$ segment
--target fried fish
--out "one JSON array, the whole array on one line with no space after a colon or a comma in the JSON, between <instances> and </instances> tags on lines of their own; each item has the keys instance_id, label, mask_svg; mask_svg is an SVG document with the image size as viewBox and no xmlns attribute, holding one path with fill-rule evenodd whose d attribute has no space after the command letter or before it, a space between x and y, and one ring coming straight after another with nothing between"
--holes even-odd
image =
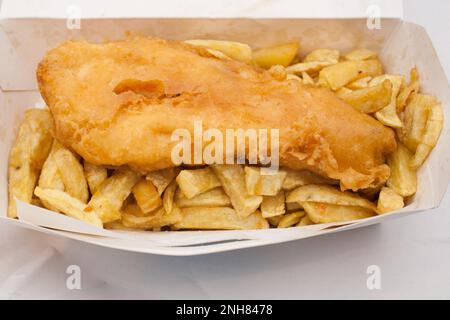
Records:
<instances>
[{"instance_id":1,"label":"fried fish","mask_svg":"<svg viewBox=\"0 0 450 320\"><path fill-rule=\"evenodd\" d=\"M269 72L239 61L218 58L205 49L179 42L154 38L138 37L122 41L94 44L82 41L68 41L49 51L38 66L37 75L40 91L54 118L55 136L61 143L75 151L92 164L117 166L126 165L141 171L149 171L172 167L171 151L176 142L171 140L171 133L180 127L192 131L194 121L201 120L205 129L215 128L223 132L227 129L280 129L280 165L294 169L307 169L333 179L340 180L341 188L356 190L375 186L388 179L389 169L384 158L396 149L395 133L370 116L359 112L338 98L328 89L302 85L298 81L275 78Z\"/></svg>"}]
</instances>

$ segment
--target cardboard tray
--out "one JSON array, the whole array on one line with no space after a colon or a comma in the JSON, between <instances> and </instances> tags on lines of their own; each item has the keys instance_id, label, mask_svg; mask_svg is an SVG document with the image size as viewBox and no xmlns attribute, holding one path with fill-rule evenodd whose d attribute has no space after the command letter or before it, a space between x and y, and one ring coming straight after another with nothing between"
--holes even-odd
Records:
<instances>
[{"instance_id":1,"label":"cardboard tray","mask_svg":"<svg viewBox=\"0 0 450 320\"><path fill-rule=\"evenodd\" d=\"M279 243L357 228L437 207L446 192L450 178L449 112L450 100L449 85L426 31L420 26L405 22L398 18L381 19L382 29L368 30L366 18L335 19L271 18L119 18L83 19L81 30L68 29L64 18L44 18L18 17L13 15L0 20L0 105L2 109L0 119L0 223L6 222L47 233L107 247L139 252L168 255L196 255ZM387 72L408 74L411 67L416 65L422 78L422 91L436 96L442 101L445 115L445 125L438 144L419 172L419 187L416 195L408 206L399 211L358 221L313 225L301 228L237 231L130 232L101 230L71 218L18 201L19 220L6 219L7 199L7 168L9 151L26 108L43 107L43 102L36 88L35 73L36 65L48 49L67 39L83 38L89 41L100 41L124 38L125 32L174 39L203 38L230 39L247 43L254 47L258 47L288 41L300 41L302 54L324 46L338 49L344 52L356 47L366 47L378 52Z\"/></svg>"}]
</instances>

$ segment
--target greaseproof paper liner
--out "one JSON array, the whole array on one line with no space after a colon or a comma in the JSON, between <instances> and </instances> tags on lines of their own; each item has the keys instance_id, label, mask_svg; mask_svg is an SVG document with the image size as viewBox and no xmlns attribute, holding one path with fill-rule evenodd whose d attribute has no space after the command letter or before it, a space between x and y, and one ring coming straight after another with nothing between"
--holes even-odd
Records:
<instances>
[{"instance_id":1,"label":"greaseproof paper liner","mask_svg":"<svg viewBox=\"0 0 450 320\"><path fill-rule=\"evenodd\" d=\"M41 231L104 246L133 251L172 255L194 255L278 243L357 228L436 207L446 191L450 177L450 147L447 142L450 138L449 119L450 92L448 82L425 30L419 26L394 19L383 19L381 30L367 30L365 19L345 20L271 19L125 19L83 20L82 30L67 30L64 19L12 19L0 21L0 69L2 73L0 79L0 103L2 110L0 121L0 216L6 217L7 199L7 167L9 151L25 109L43 105L36 87L35 68L37 63L48 49L69 38L84 38L91 41L122 38L125 31L174 39L203 38L229 39L246 42L255 47L294 40L301 42L301 54L324 46L340 49L342 53L356 47L366 47L378 51L387 71L407 75L412 66L417 65L421 77L422 91L437 96L443 104L445 119L444 128L437 146L419 172L419 188L417 194L405 208L397 212L351 222L340 222L299 228L234 231L187 231L159 232L103 230L65 216L18 201L19 221L9 220L10 222Z\"/></svg>"}]
</instances>

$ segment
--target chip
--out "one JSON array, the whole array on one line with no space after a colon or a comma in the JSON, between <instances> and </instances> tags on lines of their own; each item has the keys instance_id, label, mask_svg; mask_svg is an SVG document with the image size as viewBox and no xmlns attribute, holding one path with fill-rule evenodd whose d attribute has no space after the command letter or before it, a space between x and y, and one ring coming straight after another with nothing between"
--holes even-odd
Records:
<instances>
[{"instance_id":1,"label":"chip","mask_svg":"<svg viewBox=\"0 0 450 320\"><path fill-rule=\"evenodd\" d=\"M43 189L54 189L64 191L65 189L57 164L54 157L55 152L60 145L54 141L52 145L52 148L42 168L39 178L38 182L38 186ZM46 208L53 211L58 211L56 208L52 207L50 203L46 202L45 200L41 200L42 205Z\"/></svg>"},{"instance_id":2,"label":"chip","mask_svg":"<svg viewBox=\"0 0 450 320\"><path fill-rule=\"evenodd\" d=\"M190 199L186 198L184 194L178 188L175 194L175 202L177 206L181 208L186 207L212 207L231 206L231 202L230 199L224 191L222 187L218 187L200 194Z\"/></svg>"},{"instance_id":3,"label":"chip","mask_svg":"<svg viewBox=\"0 0 450 320\"><path fill-rule=\"evenodd\" d=\"M269 222L270 226L275 227L277 227L282 217L282 215L278 215L280 216L276 216L267 218L265 219Z\"/></svg>"},{"instance_id":4,"label":"chip","mask_svg":"<svg viewBox=\"0 0 450 320\"><path fill-rule=\"evenodd\" d=\"M282 81L286 79L287 77L286 69L283 66L279 65L272 65L274 66L270 67L269 71L268 71L271 76L275 79L279 81Z\"/></svg>"},{"instance_id":5,"label":"chip","mask_svg":"<svg viewBox=\"0 0 450 320\"><path fill-rule=\"evenodd\" d=\"M164 191L166 188L175 177L179 174L180 170L179 168L166 168L168 169L164 169L150 172L146 175L146 179L152 182L155 187L157 188L159 195L162 195Z\"/></svg>"},{"instance_id":6,"label":"chip","mask_svg":"<svg viewBox=\"0 0 450 320\"><path fill-rule=\"evenodd\" d=\"M412 68L410 72L410 81L408 85L401 90L397 97L396 106L397 104L397 111L398 113L402 112L405 106L410 95L414 93L418 93L420 88L420 78L418 72L416 68Z\"/></svg>"},{"instance_id":7,"label":"chip","mask_svg":"<svg viewBox=\"0 0 450 320\"><path fill-rule=\"evenodd\" d=\"M130 228L144 230L153 230L161 228L161 227L170 226L176 223L181 219L180 209L175 207L171 214L166 213L163 207L156 210L156 211L149 215L141 214L143 215L136 214L136 211L141 209L135 205L127 205L122 210L122 215L121 222L125 227Z\"/></svg>"},{"instance_id":8,"label":"chip","mask_svg":"<svg viewBox=\"0 0 450 320\"><path fill-rule=\"evenodd\" d=\"M176 189L177 191L178 186L175 180L173 180L166 189L163 196L163 206L167 214L171 214L175 207L177 206L174 204L174 200Z\"/></svg>"},{"instance_id":9,"label":"chip","mask_svg":"<svg viewBox=\"0 0 450 320\"><path fill-rule=\"evenodd\" d=\"M36 186L34 194L42 200L51 205L51 207L63 213L68 216L85 222L101 228L103 227L102 221L99 218L94 211L90 210L85 203L63 191L59 190L51 189L44 189Z\"/></svg>"},{"instance_id":10,"label":"chip","mask_svg":"<svg viewBox=\"0 0 450 320\"><path fill-rule=\"evenodd\" d=\"M181 190L187 198L192 198L199 194L212 189L220 186L221 184L214 173L209 166L201 169L187 170L182 170L177 176L176 180Z\"/></svg>"},{"instance_id":11,"label":"chip","mask_svg":"<svg viewBox=\"0 0 450 320\"><path fill-rule=\"evenodd\" d=\"M137 173L128 169L119 169L114 172L114 174L103 182L88 203L88 208L95 211L101 219L103 223L112 222L121 218L121 208L125 199L129 196L134 185L138 182L140 175Z\"/></svg>"},{"instance_id":12,"label":"chip","mask_svg":"<svg viewBox=\"0 0 450 320\"><path fill-rule=\"evenodd\" d=\"M357 90L361 89L366 88L369 86L369 82L373 79L371 76L368 76L354 81L348 84L346 87L352 90Z\"/></svg>"},{"instance_id":13,"label":"chip","mask_svg":"<svg viewBox=\"0 0 450 320\"><path fill-rule=\"evenodd\" d=\"M84 166L84 172L91 194L93 194L97 191L99 187L107 178L107 170L104 166L100 166L92 164L86 161L83 162Z\"/></svg>"},{"instance_id":14,"label":"chip","mask_svg":"<svg viewBox=\"0 0 450 320\"><path fill-rule=\"evenodd\" d=\"M339 62L339 58L340 54L338 50L330 49L325 49L317 49L312 51L308 54L306 56L303 61L304 62L327 62L331 64L335 64Z\"/></svg>"},{"instance_id":15,"label":"chip","mask_svg":"<svg viewBox=\"0 0 450 320\"><path fill-rule=\"evenodd\" d=\"M390 81L386 80L378 84L365 88L357 90L349 90L344 87L337 91L337 96L358 110L364 113L372 113L378 111L383 108L389 104L391 100L392 86Z\"/></svg>"},{"instance_id":16,"label":"chip","mask_svg":"<svg viewBox=\"0 0 450 320\"><path fill-rule=\"evenodd\" d=\"M376 59L370 59L361 61L360 60L339 62L339 63L323 68L320 72L319 77L319 84L323 85L332 89L332 90L336 90L358 79L370 76L374 77L383 74L383 69L381 63Z\"/></svg>"},{"instance_id":17,"label":"chip","mask_svg":"<svg viewBox=\"0 0 450 320\"><path fill-rule=\"evenodd\" d=\"M139 182L136 183L132 189L132 193L139 207L144 213L148 213L156 209L162 205L162 200L156 188L151 181L142 178Z\"/></svg>"},{"instance_id":18,"label":"chip","mask_svg":"<svg viewBox=\"0 0 450 320\"><path fill-rule=\"evenodd\" d=\"M308 73L304 72L301 73L302 79L302 83L305 85L315 85L315 81L310 77Z\"/></svg>"},{"instance_id":19,"label":"chip","mask_svg":"<svg viewBox=\"0 0 450 320\"><path fill-rule=\"evenodd\" d=\"M318 61L313 61L311 62L303 62L291 65L291 66L286 67L286 72L296 74L301 74L304 72L311 73L316 72L321 70L325 67L329 66L332 64L330 62L322 61L324 62Z\"/></svg>"},{"instance_id":20,"label":"chip","mask_svg":"<svg viewBox=\"0 0 450 320\"><path fill-rule=\"evenodd\" d=\"M236 230L261 229L268 228L269 226L268 222L264 219L259 211L257 211L245 217L240 216L234 209L226 207L219 207L215 208L207 207L192 207L190 208L184 208L180 209L182 219L174 225L174 229L198 229L221 230Z\"/></svg>"},{"instance_id":21,"label":"chip","mask_svg":"<svg viewBox=\"0 0 450 320\"><path fill-rule=\"evenodd\" d=\"M25 112L25 117L19 128L18 134L10 153L8 170L9 184L8 217L13 218L17 217L15 198L27 203L31 202L38 177L39 172L48 156L51 148L53 139L50 133L52 123L51 116L48 110L36 109L30 109Z\"/></svg>"},{"instance_id":22,"label":"chip","mask_svg":"<svg viewBox=\"0 0 450 320\"><path fill-rule=\"evenodd\" d=\"M88 201L89 195L88 187L86 179L84 173L83 167L73 152L61 145L57 149L54 153L53 156L58 167L65 189L67 193L85 203Z\"/></svg>"},{"instance_id":23,"label":"chip","mask_svg":"<svg viewBox=\"0 0 450 320\"><path fill-rule=\"evenodd\" d=\"M263 68L268 69L275 65L280 65L285 67L289 66L294 59L297 53L299 46L298 42L292 42L288 43L259 49L253 51L252 58L252 62L257 65Z\"/></svg>"},{"instance_id":24,"label":"chip","mask_svg":"<svg viewBox=\"0 0 450 320\"><path fill-rule=\"evenodd\" d=\"M392 75L386 74L375 78L371 81L369 85L374 86L383 83L387 80L391 81L392 88L390 96L390 103L385 107L376 113L375 112L375 117L386 126L397 128L401 127L402 123L397 113L396 98L404 82L404 77L400 75Z\"/></svg>"},{"instance_id":25,"label":"chip","mask_svg":"<svg viewBox=\"0 0 450 320\"><path fill-rule=\"evenodd\" d=\"M309 184L326 184L335 185L340 183L336 180L329 179L318 175L310 171L306 170L300 170L282 169L287 172L287 174L282 186L283 190L291 190L297 187Z\"/></svg>"},{"instance_id":26,"label":"chip","mask_svg":"<svg viewBox=\"0 0 450 320\"><path fill-rule=\"evenodd\" d=\"M313 184L299 187L289 193L285 200L288 202L299 202L302 206L304 202L312 202L325 203L337 205L362 207L369 210L376 211L376 207L373 203L357 194L347 191L341 191L331 186L321 185L311 185Z\"/></svg>"},{"instance_id":27,"label":"chip","mask_svg":"<svg viewBox=\"0 0 450 320\"><path fill-rule=\"evenodd\" d=\"M377 54L374 52L370 50L365 48L360 48L362 49L357 49L350 52L344 56L345 60L353 61L356 60L365 60L372 59L377 57Z\"/></svg>"},{"instance_id":28,"label":"chip","mask_svg":"<svg viewBox=\"0 0 450 320\"><path fill-rule=\"evenodd\" d=\"M398 210L404 207L404 204L403 197L397 193L392 189L387 187L383 187L380 192L377 205L379 215L380 214L385 213L393 211Z\"/></svg>"},{"instance_id":29,"label":"chip","mask_svg":"<svg viewBox=\"0 0 450 320\"><path fill-rule=\"evenodd\" d=\"M278 194L281 189L287 173L283 170L279 170L270 174L265 174L262 172L260 167L250 167L246 166L244 170L245 170L245 180L247 191L249 195L257 195L274 196Z\"/></svg>"},{"instance_id":30,"label":"chip","mask_svg":"<svg viewBox=\"0 0 450 320\"><path fill-rule=\"evenodd\" d=\"M232 41L210 40L196 39L191 40L187 40L183 42L196 46L204 47L219 51L223 53L227 56L233 59L245 62L250 62L252 59L252 49L246 44L238 42Z\"/></svg>"},{"instance_id":31,"label":"chip","mask_svg":"<svg viewBox=\"0 0 450 320\"><path fill-rule=\"evenodd\" d=\"M432 108L437 102L435 98L431 96L419 94L413 94L403 112L403 120L404 126L396 131L400 140L411 152L415 152L418 146L423 139L425 132L428 118Z\"/></svg>"},{"instance_id":32,"label":"chip","mask_svg":"<svg viewBox=\"0 0 450 320\"><path fill-rule=\"evenodd\" d=\"M282 216L277 226L279 228L286 228L291 227L298 224L302 218L306 215L306 211L296 211L298 212L289 213Z\"/></svg>"},{"instance_id":33,"label":"chip","mask_svg":"<svg viewBox=\"0 0 450 320\"><path fill-rule=\"evenodd\" d=\"M301 203L309 217L314 223L325 223L338 222L349 221L367 218L374 216L373 210L361 207L355 206L347 206L331 204L327 203L307 202L303 202Z\"/></svg>"},{"instance_id":34,"label":"chip","mask_svg":"<svg viewBox=\"0 0 450 320\"><path fill-rule=\"evenodd\" d=\"M436 145L443 127L443 112L441 103L437 103L432 106L426 125L425 130L423 137L421 141L418 145L414 156L408 165L413 169L418 169L424 162L433 149Z\"/></svg>"},{"instance_id":35,"label":"chip","mask_svg":"<svg viewBox=\"0 0 450 320\"><path fill-rule=\"evenodd\" d=\"M304 208L297 202L286 202L286 211L289 213L296 211L302 210Z\"/></svg>"},{"instance_id":36,"label":"chip","mask_svg":"<svg viewBox=\"0 0 450 320\"><path fill-rule=\"evenodd\" d=\"M314 223L309 217L308 215L305 215L296 226L299 227L310 225L313 225Z\"/></svg>"},{"instance_id":37,"label":"chip","mask_svg":"<svg viewBox=\"0 0 450 320\"><path fill-rule=\"evenodd\" d=\"M386 183L388 187L389 187L403 197L407 197L412 195L416 193L417 187L417 177L416 170L411 168L409 164L413 158L413 154L401 143L399 143L395 152L388 157L388 161L387 162L390 168L391 173Z\"/></svg>"},{"instance_id":38,"label":"chip","mask_svg":"<svg viewBox=\"0 0 450 320\"><path fill-rule=\"evenodd\" d=\"M246 217L255 212L262 202L262 196L257 196L248 194L245 179L245 175L243 167L239 165L212 165L213 170L220 181L225 192L229 196L234 209L240 217Z\"/></svg>"},{"instance_id":39,"label":"chip","mask_svg":"<svg viewBox=\"0 0 450 320\"><path fill-rule=\"evenodd\" d=\"M261 205L261 212L263 217L266 218L281 215L285 213L285 194L283 190L281 190L277 195L273 196L264 196Z\"/></svg>"}]
</instances>

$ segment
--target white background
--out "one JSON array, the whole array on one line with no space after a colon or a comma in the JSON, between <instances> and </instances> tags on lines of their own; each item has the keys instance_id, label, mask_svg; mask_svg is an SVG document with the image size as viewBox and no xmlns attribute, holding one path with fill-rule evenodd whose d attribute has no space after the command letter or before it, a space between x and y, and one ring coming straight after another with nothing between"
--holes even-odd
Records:
<instances>
[{"instance_id":1,"label":"white background","mask_svg":"<svg viewBox=\"0 0 450 320\"><path fill-rule=\"evenodd\" d=\"M0 223L0 298L13 299L28 298L88 298L215 299L269 299L336 298L351 299L384 298L450 298L450 193L448 192L439 209L361 229L283 244L205 256L187 257L169 257L131 253L94 246L54 237ZM446 0L407 0L404 4L405 19L425 26L437 50L449 78L450 64L449 22L450 2ZM81 266L82 276L82 290L71 290L66 289L66 268L72 264ZM366 270L369 265L378 265L381 269L381 290L368 290L366 284L367 275Z\"/></svg>"}]
</instances>

